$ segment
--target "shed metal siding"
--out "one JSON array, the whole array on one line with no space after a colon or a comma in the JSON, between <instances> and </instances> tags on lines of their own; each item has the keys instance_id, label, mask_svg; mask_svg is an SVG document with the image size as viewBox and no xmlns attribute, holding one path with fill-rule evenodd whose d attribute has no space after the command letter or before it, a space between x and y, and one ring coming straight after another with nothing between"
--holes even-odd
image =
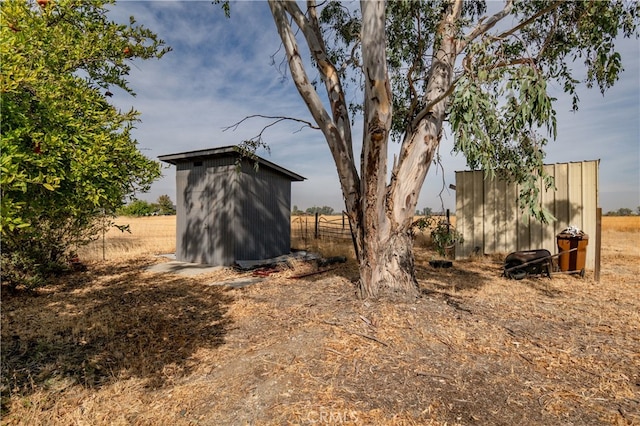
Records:
<instances>
[{"instance_id":1,"label":"shed metal siding","mask_svg":"<svg viewBox=\"0 0 640 426\"><path fill-rule=\"evenodd\" d=\"M275 257L290 252L290 223L291 181L305 179L300 176L263 159L259 159L259 166L256 171L254 161L243 159L238 163L238 154L227 147L217 149L164 156L159 159L176 165L177 207L177 229L176 260L214 265L231 265L237 260L251 260Z\"/></svg>"},{"instance_id":2,"label":"shed metal siding","mask_svg":"<svg viewBox=\"0 0 640 426\"><path fill-rule=\"evenodd\" d=\"M176 175L177 199L177 225L176 258L182 261L218 265L233 264L234 240L231 235L234 215L234 199L233 195L236 183L235 168L233 158L214 158L201 161L198 167L194 161L178 163Z\"/></svg>"},{"instance_id":3,"label":"shed metal siding","mask_svg":"<svg viewBox=\"0 0 640 426\"><path fill-rule=\"evenodd\" d=\"M556 190L545 191L540 180L541 203L558 219L548 224L543 224L524 216L519 210L516 199L519 189L516 185L495 179L485 178L483 171L472 171L456 172L456 229L463 233L464 243L456 248L456 258L466 258L478 247L485 254L509 252L544 248L556 253L556 235L570 225L576 226L584 231L591 239L587 247L586 268L593 268L595 264L596 211L599 203L598 185L599 160L545 165L545 171L555 178Z\"/></svg>"},{"instance_id":4,"label":"shed metal siding","mask_svg":"<svg viewBox=\"0 0 640 426\"><path fill-rule=\"evenodd\" d=\"M240 180L239 191L237 195L240 212L236 215L237 221L236 228L239 232L237 236L237 244L235 252L236 260L251 260L275 257L290 252L290 213L291 181L281 175L263 167L259 167L257 171L250 164L244 163Z\"/></svg>"}]
</instances>

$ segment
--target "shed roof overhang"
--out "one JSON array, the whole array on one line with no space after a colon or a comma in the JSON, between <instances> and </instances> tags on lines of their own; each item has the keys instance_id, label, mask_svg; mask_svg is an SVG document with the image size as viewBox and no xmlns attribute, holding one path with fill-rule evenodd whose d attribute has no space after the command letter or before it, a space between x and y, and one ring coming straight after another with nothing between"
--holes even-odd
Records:
<instances>
[{"instance_id":1,"label":"shed roof overhang","mask_svg":"<svg viewBox=\"0 0 640 426\"><path fill-rule=\"evenodd\" d=\"M233 157L238 158L242 156L240 148L236 146L227 146L222 147L186 152L159 156L158 160L174 165L181 163L215 158L228 157ZM258 156L250 158L255 160L260 165L268 168L287 177L292 181L302 181L306 179L302 176Z\"/></svg>"}]
</instances>

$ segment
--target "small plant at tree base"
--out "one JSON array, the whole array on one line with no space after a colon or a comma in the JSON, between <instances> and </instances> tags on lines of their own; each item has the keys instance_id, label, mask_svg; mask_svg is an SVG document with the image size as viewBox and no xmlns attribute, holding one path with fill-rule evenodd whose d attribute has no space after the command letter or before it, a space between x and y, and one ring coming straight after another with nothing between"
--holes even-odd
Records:
<instances>
[{"instance_id":1,"label":"small plant at tree base","mask_svg":"<svg viewBox=\"0 0 640 426\"><path fill-rule=\"evenodd\" d=\"M418 229L423 232L428 229L430 230L430 234L434 247L439 255L446 258L447 249L464 242L463 235L452 225L445 219L433 216L426 216L417 220L413 223L413 227Z\"/></svg>"}]
</instances>

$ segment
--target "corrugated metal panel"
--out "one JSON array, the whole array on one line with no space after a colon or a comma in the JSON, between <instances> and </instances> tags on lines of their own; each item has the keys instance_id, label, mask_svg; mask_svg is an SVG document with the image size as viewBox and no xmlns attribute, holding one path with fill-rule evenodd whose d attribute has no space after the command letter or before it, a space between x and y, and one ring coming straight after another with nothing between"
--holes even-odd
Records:
<instances>
[{"instance_id":1,"label":"corrugated metal panel","mask_svg":"<svg viewBox=\"0 0 640 426\"><path fill-rule=\"evenodd\" d=\"M192 162L177 165L176 184L177 192L176 197L177 223L176 258L182 261L204 263L208 263L209 259L204 251L209 242L202 238L194 239L190 236L196 233L203 232L203 225L208 219L208 215L206 195L206 168L202 166L194 166Z\"/></svg>"},{"instance_id":2,"label":"corrugated metal panel","mask_svg":"<svg viewBox=\"0 0 640 426\"><path fill-rule=\"evenodd\" d=\"M555 235L557 234L556 229L557 222L553 222L547 225L543 225L536 221L534 221L539 228L540 235L540 241L539 246L553 248L556 243ZM551 212L554 212L556 201L556 191L545 191L542 181L540 181L541 201L542 205ZM555 177L555 168L553 165L545 166L545 171Z\"/></svg>"},{"instance_id":3,"label":"corrugated metal panel","mask_svg":"<svg viewBox=\"0 0 640 426\"><path fill-rule=\"evenodd\" d=\"M238 168L234 157L214 157L210 158L191 158L176 163L177 209L177 239L176 256L177 260L215 265L231 265L237 260L248 260L270 258L290 252L290 219L291 179L278 171L267 167L259 167L256 172L251 161L243 160Z\"/></svg>"},{"instance_id":4,"label":"corrugated metal panel","mask_svg":"<svg viewBox=\"0 0 640 426\"><path fill-rule=\"evenodd\" d=\"M291 184L290 180L268 169L260 167L256 172L250 164L243 164L237 196L241 209L241 213L237 215L238 244L235 252L236 260L249 260L269 258L289 253L290 249L290 210Z\"/></svg>"},{"instance_id":5,"label":"corrugated metal panel","mask_svg":"<svg viewBox=\"0 0 640 426\"><path fill-rule=\"evenodd\" d=\"M483 234L485 238L484 244L487 251L494 252L498 251L496 242L498 237L498 233L497 220L498 222L497 206L499 199L497 192L497 180L493 179L483 179L483 197L485 201L483 208L484 208Z\"/></svg>"},{"instance_id":6,"label":"corrugated metal panel","mask_svg":"<svg viewBox=\"0 0 640 426\"><path fill-rule=\"evenodd\" d=\"M235 183L238 178L231 165L208 169L207 178L209 183L207 192L210 211L209 222L205 224L205 231L210 241L208 249L210 259L209 264L218 265L231 265L234 261L234 251L236 243L234 234L235 208L237 202L234 196ZM192 238L200 238L197 234Z\"/></svg>"},{"instance_id":7,"label":"corrugated metal panel","mask_svg":"<svg viewBox=\"0 0 640 426\"><path fill-rule=\"evenodd\" d=\"M482 201L484 197L484 184L481 171L474 174L472 183L473 187L473 217L472 215L473 229L472 237L473 245L470 250L475 251L475 247L479 247L482 248L484 244L484 207Z\"/></svg>"},{"instance_id":8,"label":"corrugated metal panel","mask_svg":"<svg viewBox=\"0 0 640 426\"><path fill-rule=\"evenodd\" d=\"M566 163L554 164L554 172L556 187L554 205L555 216L557 220L554 224L555 226L554 231L556 234L561 231L560 224L565 224L571 222L570 218L571 210L568 195L568 174L569 164Z\"/></svg>"},{"instance_id":9,"label":"corrugated metal panel","mask_svg":"<svg viewBox=\"0 0 640 426\"><path fill-rule=\"evenodd\" d=\"M232 229L233 208L232 187L235 177L234 166L224 159L215 159L196 162L191 161L178 164L176 177L177 183L177 226L176 259L183 261L219 265L233 264L234 239L229 236Z\"/></svg>"},{"instance_id":10,"label":"corrugated metal panel","mask_svg":"<svg viewBox=\"0 0 640 426\"><path fill-rule=\"evenodd\" d=\"M505 211L503 216L505 221L504 225L500 228L505 234L501 236L504 242L504 247L503 252L506 253L517 251L518 241L513 235L517 235L518 221L519 216L516 209L511 208L512 202L515 198L517 193L517 187L515 184L503 182L505 190L504 195L504 202L502 207Z\"/></svg>"},{"instance_id":11,"label":"corrugated metal panel","mask_svg":"<svg viewBox=\"0 0 640 426\"><path fill-rule=\"evenodd\" d=\"M456 258L467 258L477 246L485 253L507 253L515 251L543 248L549 249L553 253L557 252L556 235L570 225L579 227L591 238L595 238L596 227L596 211L599 203L598 184L599 160L570 163L562 163L544 166L548 174L555 177L555 190L545 191L540 180L541 195L540 202L558 219L550 224L542 224L523 216L517 205L516 196L519 190L516 185L487 178L482 171L456 172L456 227L464 235L464 244L456 249ZM595 239L587 247L587 268L593 268L595 264Z\"/></svg>"}]
</instances>

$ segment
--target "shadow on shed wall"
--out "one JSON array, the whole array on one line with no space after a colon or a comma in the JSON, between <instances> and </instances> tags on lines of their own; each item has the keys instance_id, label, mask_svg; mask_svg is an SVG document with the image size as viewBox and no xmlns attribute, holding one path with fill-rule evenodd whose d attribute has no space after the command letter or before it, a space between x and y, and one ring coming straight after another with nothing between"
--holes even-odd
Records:
<instances>
[{"instance_id":1,"label":"shadow on shed wall","mask_svg":"<svg viewBox=\"0 0 640 426\"><path fill-rule=\"evenodd\" d=\"M257 172L249 165L244 165L243 174L239 177L240 181L239 190L235 195L239 207L236 218L236 242L235 257L239 260L252 260L276 257L290 252L290 205L291 181L276 173L265 168L261 168Z\"/></svg>"},{"instance_id":2,"label":"shadow on shed wall","mask_svg":"<svg viewBox=\"0 0 640 426\"><path fill-rule=\"evenodd\" d=\"M205 161L201 167L177 166L177 188L184 188L178 195L177 260L215 265L231 265L237 260L253 260L274 257L290 252L290 180L264 167L255 171L251 163L244 161L239 172L234 164L211 164L216 162Z\"/></svg>"}]
</instances>

